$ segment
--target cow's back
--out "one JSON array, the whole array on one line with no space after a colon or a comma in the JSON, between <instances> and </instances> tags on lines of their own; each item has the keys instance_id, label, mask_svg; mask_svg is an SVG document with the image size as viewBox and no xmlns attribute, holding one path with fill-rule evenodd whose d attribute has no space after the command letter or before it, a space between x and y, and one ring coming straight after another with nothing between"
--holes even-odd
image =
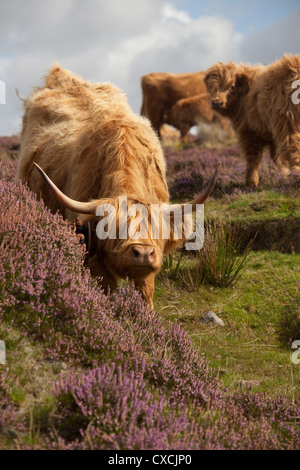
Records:
<instances>
[{"instance_id":1,"label":"cow's back","mask_svg":"<svg viewBox=\"0 0 300 470\"><path fill-rule=\"evenodd\" d=\"M203 81L206 72L196 72L194 73L177 74L161 73L151 73L142 77L141 81L144 94L153 92L153 98L156 97L170 106L180 99L186 98L206 92L206 87Z\"/></svg>"},{"instance_id":2,"label":"cow's back","mask_svg":"<svg viewBox=\"0 0 300 470\"><path fill-rule=\"evenodd\" d=\"M31 189L42 197L54 213L58 209L65 215L64 209L50 192L32 164L33 160L38 163L61 190L70 197L81 201L111 197L122 194L134 193L135 197L148 201L169 200L165 177L165 163L160 144L147 119L135 115L129 107L125 96L119 89L108 83L103 84L86 82L55 65L48 75L43 88L37 88L26 102L23 123L20 158L18 168L18 177L28 184Z\"/></svg>"}]
</instances>

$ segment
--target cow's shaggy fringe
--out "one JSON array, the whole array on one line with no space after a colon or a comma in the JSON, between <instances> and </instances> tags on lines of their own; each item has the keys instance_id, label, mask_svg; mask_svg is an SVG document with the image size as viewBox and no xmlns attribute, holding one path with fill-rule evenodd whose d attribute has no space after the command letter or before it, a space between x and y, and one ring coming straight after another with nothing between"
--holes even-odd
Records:
<instances>
[{"instance_id":1,"label":"cow's shaggy fringe","mask_svg":"<svg viewBox=\"0 0 300 470\"><path fill-rule=\"evenodd\" d=\"M83 251L68 224L58 215L54 215L24 186L9 180L8 175L12 169L3 164L2 169L6 177L0 181L0 287L1 303L0 316L2 325L12 325L32 339L43 344L46 356L65 362L70 369L54 385L53 394L55 410L52 420L54 433L43 428L33 441L26 438L30 432L30 423L17 427L21 411L12 406L6 379L0 379L0 398L5 397L0 406L0 437L3 443L4 427L10 425L11 446L23 449L299 449L300 441L299 427L293 425L293 419L300 414L299 403L290 404L285 398L272 399L249 392L228 392L179 324L163 321L130 285L121 287L110 296L104 294L83 267ZM9 366L5 366L9 377Z\"/></svg>"}]
</instances>

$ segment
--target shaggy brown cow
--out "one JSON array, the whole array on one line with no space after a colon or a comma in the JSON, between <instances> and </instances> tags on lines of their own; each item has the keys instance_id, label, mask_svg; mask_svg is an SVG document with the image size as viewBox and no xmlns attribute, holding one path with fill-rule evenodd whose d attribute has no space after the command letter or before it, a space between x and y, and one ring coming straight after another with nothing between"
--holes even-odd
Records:
<instances>
[{"instance_id":1,"label":"shaggy brown cow","mask_svg":"<svg viewBox=\"0 0 300 470\"><path fill-rule=\"evenodd\" d=\"M279 169L286 173L291 169L300 170L300 106L293 102L292 96L295 91L293 83L300 78L300 56L284 55L281 59L268 66L247 66L242 64L238 65L231 62L227 64L221 63L214 65L208 70L204 80L212 99L212 108L224 116L229 117L237 134L241 148L247 162L246 185L257 186L259 179L258 171L260 167L265 146L269 148L271 157Z\"/></svg>"},{"instance_id":2,"label":"shaggy brown cow","mask_svg":"<svg viewBox=\"0 0 300 470\"><path fill-rule=\"evenodd\" d=\"M181 245L185 238L177 240L172 230L169 239L151 237L147 231L147 237L136 239L121 233L121 222L124 229L124 214L121 210L120 197L126 198L128 211L138 203L149 208L150 204L168 204L169 196L165 174L165 162L159 141L147 119L135 115L129 107L126 99L122 92L111 84L88 83L55 65L47 76L44 88L37 88L25 103L18 175L36 193L41 196L53 212L59 211L70 220L80 213L83 221L89 220L93 226L98 225L109 208L114 209L117 232L117 237L98 238L93 231L94 254L88 259L92 274L101 276L103 288L115 289L119 279L128 277L133 280L151 305L153 297L155 274L160 270L164 254ZM212 190L217 174L202 195L192 201L193 209L204 202ZM40 170L44 179L39 174L33 162L38 163L47 173L51 180ZM150 216L148 212L145 217L147 225ZM125 225L127 230L129 222L126 216Z\"/></svg>"},{"instance_id":3,"label":"shaggy brown cow","mask_svg":"<svg viewBox=\"0 0 300 470\"><path fill-rule=\"evenodd\" d=\"M151 122L154 129L160 137L160 127L165 122L163 118L164 112L169 109L179 100L204 93L207 93L206 87L203 81L206 72L197 72L195 73L176 74L164 73L152 73L142 76L141 81L142 92L143 98L141 110L141 115L146 116Z\"/></svg>"}]
</instances>

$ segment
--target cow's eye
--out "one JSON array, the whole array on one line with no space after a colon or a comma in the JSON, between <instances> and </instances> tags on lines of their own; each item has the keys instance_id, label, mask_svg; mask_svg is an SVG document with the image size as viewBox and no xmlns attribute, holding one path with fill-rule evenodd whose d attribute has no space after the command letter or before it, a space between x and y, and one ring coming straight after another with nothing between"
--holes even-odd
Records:
<instances>
[{"instance_id":1,"label":"cow's eye","mask_svg":"<svg viewBox=\"0 0 300 470\"><path fill-rule=\"evenodd\" d=\"M235 88L235 85L233 85L229 88L232 90L236 89Z\"/></svg>"}]
</instances>

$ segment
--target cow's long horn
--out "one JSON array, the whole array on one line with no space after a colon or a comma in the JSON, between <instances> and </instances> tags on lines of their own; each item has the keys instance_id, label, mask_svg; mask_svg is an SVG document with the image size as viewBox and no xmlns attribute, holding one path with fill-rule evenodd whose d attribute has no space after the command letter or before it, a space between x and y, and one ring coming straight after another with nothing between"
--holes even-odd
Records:
<instances>
[{"instance_id":1,"label":"cow's long horn","mask_svg":"<svg viewBox=\"0 0 300 470\"><path fill-rule=\"evenodd\" d=\"M77 201L70 198L63 193L58 188L47 175L37 163L33 162L33 163L39 171L42 176L53 192L56 197L60 202L63 206L72 211L79 213L91 214L95 214L98 204L99 206L99 201L83 202Z\"/></svg>"},{"instance_id":2,"label":"cow's long horn","mask_svg":"<svg viewBox=\"0 0 300 470\"><path fill-rule=\"evenodd\" d=\"M192 201L188 203L186 203L192 205L192 210L195 211L196 209L196 205L199 204L203 204L208 198L212 192L214 188L218 175L219 168L221 164L220 162L219 162L212 178L203 192Z\"/></svg>"}]
</instances>

